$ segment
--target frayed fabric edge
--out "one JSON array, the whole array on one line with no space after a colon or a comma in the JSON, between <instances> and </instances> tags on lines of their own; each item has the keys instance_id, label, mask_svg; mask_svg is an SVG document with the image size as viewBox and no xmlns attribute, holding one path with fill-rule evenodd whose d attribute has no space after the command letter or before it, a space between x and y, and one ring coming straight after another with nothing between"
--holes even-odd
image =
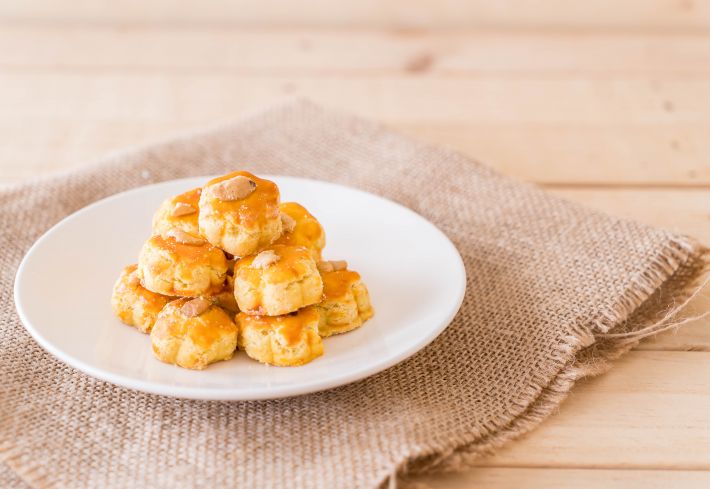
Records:
<instances>
[{"instance_id":1,"label":"frayed fabric edge","mask_svg":"<svg viewBox=\"0 0 710 489\"><path fill-rule=\"evenodd\" d=\"M662 332L680 327L691 320L706 316L708 312L697 317L675 320L690 300L699 294L710 282L710 278L702 279L710 270L710 250L689 238L679 237L672 240L654 260L651 268L633 279L632 285L611 310L604 310L586 326L577 328L564 340L563 349L572 349L576 352L572 361L560 365L559 371L546 386L533 385L529 387L540 389L539 396L518 415L514 415L509 422L486 432L453 448L433 453L422 453L407 457L386 473L377 486L381 489L429 489L426 484L412 480L413 477L429 474L458 472L474 468L482 456L492 454L503 445L530 432L558 409L578 380L603 374L611 368L614 361L629 351L643 339ZM621 336L613 334L614 330L625 323L652 295L668 284L682 270L692 271L686 281L670 292L666 302L677 305L670 308L660 320L639 323ZM581 353L591 347L597 347L594 355L584 360L580 360ZM659 312L665 309L663 304L658 304Z\"/></svg>"}]
</instances>

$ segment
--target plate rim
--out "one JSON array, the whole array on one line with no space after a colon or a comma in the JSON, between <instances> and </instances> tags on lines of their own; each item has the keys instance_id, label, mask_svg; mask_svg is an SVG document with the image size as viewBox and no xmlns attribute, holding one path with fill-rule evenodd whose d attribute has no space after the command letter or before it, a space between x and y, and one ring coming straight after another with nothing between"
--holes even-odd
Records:
<instances>
[{"instance_id":1,"label":"plate rim","mask_svg":"<svg viewBox=\"0 0 710 489\"><path fill-rule=\"evenodd\" d=\"M314 179L288 175L262 174L261 178L299 180L346 189L397 207L415 217L441 236L457 261L458 277L452 277L457 283L457 295L453 304L442 321L409 347L388 358L365 363L363 368L325 380L314 380L291 385L254 389L229 389L214 387L169 386L162 383L130 378L98 368L63 351L48 340L34 327L25 312L20 292L25 267L39 246L47 240L67 221L96 207L124 197L129 193L146 191L154 187L197 180L210 180L212 176L197 176L163 181L124 190L91 203L62 218L39 237L25 253L16 272L13 287L13 298L18 316L24 328L41 347L61 362L92 377L130 390L183 399L226 401L272 400L303 395L331 389L362 380L395 366L425 348L449 326L460 309L466 292L466 269L459 251L446 234L433 223L415 211L395 201L360 189L337 183Z\"/></svg>"}]
</instances>

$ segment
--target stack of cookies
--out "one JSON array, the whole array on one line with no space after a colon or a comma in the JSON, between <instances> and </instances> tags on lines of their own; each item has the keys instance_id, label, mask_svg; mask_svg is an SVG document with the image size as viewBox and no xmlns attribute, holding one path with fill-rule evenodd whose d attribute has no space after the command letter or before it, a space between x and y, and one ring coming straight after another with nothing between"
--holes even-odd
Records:
<instances>
[{"instance_id":1,"label":"stack of cookies","mask_svg":"<svg viewBox=\"0 0 710 489\"><path fill-rule=\"evenodd\" d=\"M317 219L298 203L281 203L277 185L242 170L211 180L204 186L166 200L155 213L152 225L153 234L140 251L138 263L124 268L113 289L112 307L121 321L149 334L155 356L162 361L193 369L202 369L211 363L232 358L239 347L250 357L264 363L281 366L303 365L323 354L322 338L356 329L373 315L368 292L358 273L348 270L346 261L323 261L320 257L325 244L325 233Z\"/></svg>"}]
</instances>

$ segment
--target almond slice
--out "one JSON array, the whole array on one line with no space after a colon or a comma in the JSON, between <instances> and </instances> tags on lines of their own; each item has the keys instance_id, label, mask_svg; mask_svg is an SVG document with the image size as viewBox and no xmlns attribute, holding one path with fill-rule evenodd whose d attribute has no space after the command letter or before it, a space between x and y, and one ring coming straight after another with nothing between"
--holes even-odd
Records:
<instances>
[{"instance_id":1,"label":"almond slice","mask_svg":"<svg viewBox=\"0 0 710 489\"><path fill-rule=\"evenodd\" d=\"M213 303L203 298L195 298L184 303L180 309L181 314L187 317L194 317L198 316L207 310Z\"/></svg>"},{"instance_id":2,"label":"almond slice","mask_svg":"<svg viewBox=\"0 0 710 489\"><path fill-rule=\"evenodd\" d=\"M218 183L209 187L208 187L213 196L222 201L234 201L243 199L250 195L256 188L256 183L252 180L244 176L237 176L235 177Z\"/></svg>"},{"instance_id":3,"label":"almond slice","mask_svg":"<svg viewBox=\"0 0 710 489\"><path fill-rule=\"evenodd\" d=\"M317 263L317 267L320 272L329 272L343 270L347 269L347 262L344 260L339 260L335 261L321 261Z\"/></svg>"},{"instance_id":4,"label":"almond slice","mask_svg":"<svg viewBox=\"0 0 710 489\"><path fill-rule=\"evenodd\" d=\"M274 251L270 250L266 250L259 253L253 260L251 264L252 268L264 269L277 262L281 258Z\"/></svg>"},{"instance_id":5,"label":"almond slice","mask_svg":"<svg viewBox=\"0 0 710 489\"><path fill-rule=\"evenodd\" d=\"M137 270L129 275L127 281L128 285L133 286L137 286L141 284L140 276L139 276Z\"/></svg>"},{"instance_id":6,"label":"almond slice","mask_svg":"<svg viewBox=\"0 0 710 489\"><path fill-rule=\"evenodd\" d=\"M181 202L177 202L174 206L171 212L171 217L179 217L192 214L197 211L192 205Z\"/></svg>"},{"instance_id":7,"label":"almond slice","mask_svg":"<svg viewBox=\"0 0 710 489\"><path fill-rule=\"evenodd\" d=\"M331 272L334 270L332 264L328 261L321 261L317 263L317 267L320 272Z\"/></svg>"},{"instance_id":8,"label":"almond slice","mask_svg":"<svg viewBox=\"0 0 710 489\"><path fill-rule=\"evenodd\" d=\"M286 232L292 232L295 228L296 224L296 220L294 218L289 215L285 213L281 213L281 218L283 231Z\"/></svg>"},{"instance_id":9,"label":"almond slice","mask_svg":"<svg viewBox=\"0 0 710 489\"><path fill-rule=\"evenodd\" d=\"M166 237L172 238L179 243L189 245L196 246L205 244L205 242L202 238L196 237L180 229L176 228L172 228L165 233Z\"/></svg>"},{"instance_id":10,"label":"almond slice","mask_svg":"<svg viewBox=\"0 0 710 489\"><path fill-rule=\"evenodd\" d=\"M347 265L347 261L343 260L336 260L338 261L333 261L329 262L332 264L334 270L337 271L343 270L347 269L348 263Z\"/></svg>"}]
</instances>

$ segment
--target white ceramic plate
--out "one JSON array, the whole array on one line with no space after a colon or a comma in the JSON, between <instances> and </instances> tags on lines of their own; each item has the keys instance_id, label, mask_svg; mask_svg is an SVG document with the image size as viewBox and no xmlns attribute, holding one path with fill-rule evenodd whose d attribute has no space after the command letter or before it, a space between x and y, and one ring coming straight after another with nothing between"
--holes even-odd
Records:
<instances>
[{"instance_id":1,"label":"white ceramic plate","mask_svg":"<svg viewBox=\"0 0 710 489\"><path fill-rule=\"evenodd\" d=\"M261 365L239 351L231 361L215 363L202 371L192 371L159 362L152 355L149 337L119 322L110 309L111 288L123 266L137 261L137 253L150 232L152 213L165 198L204 184L208 177L172 181L131 190L92 204L61 221L34 244L19 267L15 284L15 301L21 319L34 340L60 360L92 376L128 388L163 395L195 399L228 400L274 399L332 388L370 376L400 362L430 343L450 322L460 307L465 289L465 271L460 255L445 235L421 216L396 203L361 191L334 184L291 177L266 176L280 186L283 201L298 201L310 210L325 227L327 238L324 258L347 260L351 268L360 272L369 289L376 316L356 331L325 339L325 355L302 367L283 368Z\"/></svg>"}]
</instances>

